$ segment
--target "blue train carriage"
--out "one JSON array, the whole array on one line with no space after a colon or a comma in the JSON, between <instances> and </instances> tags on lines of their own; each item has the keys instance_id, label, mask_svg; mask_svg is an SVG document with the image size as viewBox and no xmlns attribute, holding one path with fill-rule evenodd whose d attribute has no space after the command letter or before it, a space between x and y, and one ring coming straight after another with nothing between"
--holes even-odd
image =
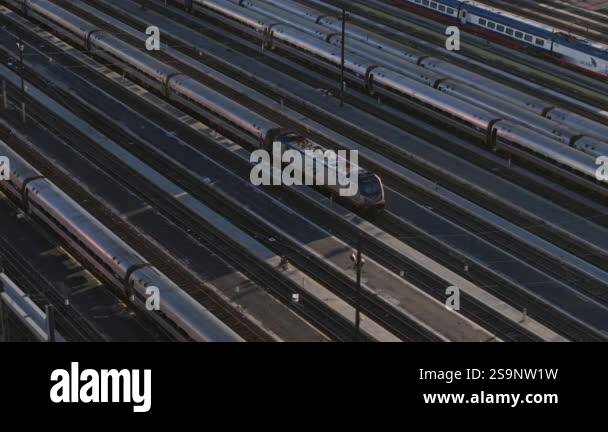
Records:
<instances>
[{"instance_id":1,"label":"blue train carriage","mask_svg":"<svg viewBox=\"0 0 608 432\"><path fill-rule=\"evenodd\" d=\"M448 0L433 1L429 0L396 0L395 3L408 9L414 9L418 14L431 15L444 21L448 20L453 23L465 25L468 31L482 35L486 38L517 48L530 48L551 52L551 39L554 32L552 28L474 1Z\"/></svg>"},{"instance_id":2,"label":"blue train carriage","mask_svg":"<svg viewBox=\"0 0 608 432\"><path fill-rule=\"evenodd\" d=\"M559 29L473 1L462 1L462 9L466 10L466 20L468 25L477 27L483 33L493 38L497 37L510 42L518 47L524 47L546 55L550 55L551 59L567 66L576 68L588 74L597 75L605 79L608 75L608 46L597 43L592 43L584 39L563 32Z\"/></svg>"},{"instance_id":3,"label":"blue train carriage","mask_svg":"<svg viewBox=\"0 0 608 432\"><path fill-rule=\"evenodd\" d=\"M553 40L553 53L557 55L561 62L575 67L589 74L600 77L604 79L608 79L608 45L598 43L594 43L563 33L555 33Z\"/></svg>"},{"instance_id":4,"label":"blue train carriage","mask_svg":"<svg viewBox=\"0 0 608 432\"><path fill-rule=\"evenodd\" d=\"M480 33L489 38L514 47L519 48L531 49L546 54L552 52L552 39L555 32L554 28L480 3L473 1L465 1L461 2L461 10L466 11L465 17L467 23L476 33Z\"/></svg>"},{"instance_id":5,"label":"blue train carriage","mask_svg":"<svg viewBox=\"0 0 608 432\"><path fill-rule=\"evenodd\" d=\"M564 33L559 29L471 0L442 0L438 1L424 0L393 0L394 4L440 21L449 22L464 25L466 30L512 48L528 50L546 57L557 63L576 69L590 75L606 79L608 75L608 46L597 43L592 43L582 38Z\"/></svg>"},{"instance_id":6,"label":"blue train carriage","mask_svg":"<svg viewBox=\"0 0 608 432\"><path fill-rule=\"evenodd\" d=\"M393 0L392 3L405 9L413 11L420 15L430 17L436 20L451 22L456 22L463 19L461 12L462 1L456 0L443 0L439 1L423 0Z\"/></svg>"}]
</instances>

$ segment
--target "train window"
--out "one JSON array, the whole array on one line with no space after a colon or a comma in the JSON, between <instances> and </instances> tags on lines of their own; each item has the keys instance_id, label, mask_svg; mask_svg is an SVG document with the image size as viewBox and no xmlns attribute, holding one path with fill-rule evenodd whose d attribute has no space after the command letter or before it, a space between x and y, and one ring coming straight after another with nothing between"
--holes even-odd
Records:
<instances>
[{"instance_id":1,"label":"train window","mask_svg":"<svg viewBox=\"0 0 608 432\"><path fill-rule=\"evenodd\" d=\"M521 39L523 38L523 33L519 31L516 31L515 33L515 37Z\"/></svg>"},{"instance_id":2,"label":"train window","mask_svg":"<svg viewBox=\"0 0 608 432\"><path fill-rule=\"evenodd\" d=\"M439 5L438 9L443 12L445 12L446 9L444 5Z\"/></svg>"},{"instance_id":3,"label":"train window","mask_svg":"<svg viewBox=\"0 0 608 432\"><path fill-rule=\"evenodd\" d=\"M380 188L378 183L373 177L363 176L360 181L360 188L365 195L372 196L377 195L381 192L381 188Z\"/></svg>"},{"instance_id":4,"label":"train window","mask_svg":"<svg viewBox=\"0 0 608 432\"><path fill-rule=\"evenodd\" d=\"M422 1L423 5L428 6L429 6L430 3L429 0L424 0Z\"/></svg>"},{"instance_id":5,"label":"train window","mask_svg":"<svg viewBox=\"0 0 608 432\"><path fill-rule=\"evenodd\" d=\"M486 26L487 22L485 19L481 19L480 17L479 21L478 21L480 25L485 26Z\"/></svg>"},{"instance_id":6,"label":"train window","mask_svg":"<svg viewBox=\"0 0 608 432\"><path fill-rule=\"evenodd\" d=\"M545 42L543 39L537 38L535 42L536 42L537 45L544 46Z\"/></svg>"},{"instance_id":7,"label":"train window","mask_svg":"<svg viewBox=\"0 0 608 432\"><path fill-rule=\"evenodd\" d=\"M528 42L532 42L533 39L531 35L525 35L524 39Z\"/></svg>"},{"instance_id":8,"label":"train window","mask_svg":"<svg viewBox=\"0 0 608 432\"><path fill-rule=\"evenodd\" d=\"M454 9L448 7L447 9L447 13L451 15L455 14L454 13Z\"/></svg>"},{"instance_id":9,"label":"train window","mask_svg":"<svg viewBox=\"0 0 608 432\"><path fill-rule=\"evenodd\" d=\"M503 25L497 25L497 31L504 32L505 28Z\"/></svg>"},{"instance_id":10,"label":"train window","mask_svg":"<svg viewBox=\"0 0 608 432\"><path fill-rule=\"evenodd\" d=\"M437 3L435 2L431 2L431 8L437 9Z\"/></svg>"},{"instance_id":11,"label":"train window","mask_svg":"<svg viewBox=\"0 0 608 432\"><path fill-rule=\"evenodd\" d=\"M513 36L514 32L515 31L511 28L507 28L506 31L507 34Z\"/></svg>"},{"instance_id":12,"label":"train window","mask_svg":"<svg viewBox=\"0 0 608 432\"><path fill-rule=\"evenodd\" d=\"M496 24L493 22L489 21L487 25L488 28L493 29L495 28Z\"/></svg>"},{"instance_id":13,"label":"train window","mask_svg":"<svg viewBox=\"0 0 608 432\"><path fill-rule=\"evenodd\" d=\"M421 0L415 0L416 3L420 4L421 2Z\"/></svg>"}]
</instances>

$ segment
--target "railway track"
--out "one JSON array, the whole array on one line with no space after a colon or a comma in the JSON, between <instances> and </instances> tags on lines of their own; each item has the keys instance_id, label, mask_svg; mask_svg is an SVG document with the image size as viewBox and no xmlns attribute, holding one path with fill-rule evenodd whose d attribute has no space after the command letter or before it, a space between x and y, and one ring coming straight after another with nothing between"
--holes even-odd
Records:
<instances>
[{"instance_id":1,"label":"railway track","mask_svg":"<svg viewBox=\"0 0 608 432\"><path fill-rule=\"evenodd\" d=\"M266 235L268 234L263 234Z\"/></svg>"},{"instance_id":2,"label":"railway track","mask_svg":"<svg viewBox=\"0 0 608 432\"><path fill-rule=\"evenodd\" d=\"M607 24L608 24L608 17L605 13L601 13L601 11L597 11L574 5L565 1L559 0L544 0L542 3L553 8L557 8L565 12L571 13L577 16L583 17L593 21L594 20Z\"/></svg>"},{"instance_id":3,"label":"railway track","mask_svg":"<svg viewBox=\"0 0 608 432\"><path fill-rule=\"evenodd\" d=\"M334 234L344 239L357 239L359 235L363 236L365 243L365 254L388 269L396 274L407 275L407 280L439 301L444 301L445 297L446 282L438 276L432 273L427 269L411 261L376 239L372 236L367 236L352 226L332 217L324 217L315 221ZM530 333L517 323L498 314L486 305L466 293L461 293L460 313L489 330L503 341L537 341L538 337ZM397 238L416 237L417 241L416 249L428 255L434 254L436 245L432 244L433 239L429 237L424 239L420 232L406 231L402 224L396 223L398 228L392 231ZM285 189L282 193L274 195L285 196L284 200L289 200L293 208L305 214L312 214L309 207L316 205L290 196L295 194ZM495 282L495 287L508 289L493 277L489 276L484 281L491 280ZM451 259L443 261L445 265L449 266L453 265L453 255ZM462 262L459 262L456 268L460 271ZM354 240L350 244L354 249L356 245ZM383 227L388 225L383 221Z\"/></svg>"},{"instance_id":4,"label":"railway track","mask_svg":"<svg viewBox=\"0 0 608 432\"><path fill-rule=\"evenodd\" d=\"M68 195L80 203L86 203L87 210L111 230L135 249L141 251L148 261L158 268L190 295L202 304L221 320L240 334L245 340L256 341L265 341L269 340L267 335L226 304L212 292L204 290L200 281L183 269L182 265L171 257L170 252L164 251L132 227L110 212L104 205L67 175L55 169L54 165L30 147L21 142L10 131L3 128L0 132L0 136L17 152L31 163ZM88 141L76 131L70 131L61 128L61 119L39 107L34 102L29 101L30 114L38 121L46 125L56 132L66 135L77 145L83 145ZM11 97L16 99L16 106L20 103L21 98L13 93ZM48 83L40 82L40 84L47 85ZM134 180L132 175L129 179Z\"/></svg>"},{"instance_id":5,"label":"railway track","mask_svg":"<svg viewBox=\"0 0 608 432\"><path fill-rule=\"evenodd\" d=\"M179 65L182 70L204 82L208 82L219 88L228 95L243 104L292 128L299 128L297 124L279 113L272 107L268 108L261 103L246 97L243 92L231 89L225 84L217 80L209 79L209 75L203 74L173 57L160 56L164 61ZM316 111L295 98L289 100L298 111L320 122L328 122L323 117L324 113L320 110ZM244 76L241 81L248 85L257 89L263 93L271 96L275 99L283 99L288 96L284 93L278 94L275 90L262 87L264 82L254 81ZM334 123L334 129L359 142L377 142L372 136L359 134L349 133L349 124L337 128ZM388 149L384 154L392 160L400 162L402 166L411 167L411 161L402 154ZM415 167L415 171L424 173L429 178L438 178L442 185L454 183L439 176L437 172L430 172L420 167ZM386 173L383 167L373 165L375 170L383 173L390 182L397 183L401 180L396 178L390 173ZM235 76L238 72L237 68L228 69L223 65L213 64L222 72ZM585 213L586 217L596 218L599 224L605 223L601 216L601 210L599 209L592 213ZM481 202L484 207L496 209L500 207L497 202ZM334 146L330 141L319 135L313 137L323 143L327 143ZM522 221L520 225L535 225L530 221ZM453 190L462 190L460 185L454 184ZM375 111L374 114L383 115L387 113ZM407 189L403 186L400 190ZM566 198L571 200L572 196Z\"/></svg>"},{"instance_id":6,"label":"railway track","mask_svg":"<svg viewBox=\"0 0 608 432\"><path fill-rule=\"evenodd\" d=\"M273 100L290 103L301 112L310 116L319 122L323 122L321 109L316 110L308 104L304 104L302 100L285 92L278 91L276 86L270 87L262 80L257 80L250 75L240 74L237 66L217 61L216 57L206 55L203 59L205 64L230 76L236 77L239 81L261 93L270 96ZM211 75L202 73L189 65L172 56L160 54L160 58L169 63L179 65L181 69L203 82L220 87L224 93L254 109L259 110L265 108L248 98L245 92L232 89ZM592 210L593 205L583 197L570 194L564 195L561 201L559 197L560 193L558 188L554 186L549 189L545 189L545 195L573 210L580 208L583 216L595 218L604 213L604 209L596 207ZM377 103L368 101L368 105L361 104L361 98L354 97L348 101L367 110L378 117L393 119L393 123L403 122L404 119L397 114L390 114L390 110L383 110L377 107ZM274 57L270 58L256 55L249 50L243 48L242 52L279 70L284 70L291 65ZM328 80L314 74L314 80L309 76L304 75L309 71L296 70L292 63L290 72L298 79L308 82L311 86L327 84ZM170 35L166 35L171 39L176 48L194 58L202 56L183 44L181 40L173 40ZM521 184L536 190L550 187L546 181L543 185L530 185L531 176L528 176ZM436 144L447 137L433 136L419 127L415 130L425 137L431 137ZM368 135L364 136L358 135L359 141L378 144L378 140ZM225 45L237 48L234 39L227 40L220 39ZM124 34L126 40L134 44L138 44L136 40ZM493 171L497 168L495 163L486 165L487 169ZM278 115L267 108L265 115ZM580 207L573 206L572 201L578 199ZM145 24L140 21L136 28L145 28ZM516 180L517 176L511 174L510 179ZM411 124L406 124L408 129L415 126ZM458 154L462 153L463 148L458 148ZM391 159L399 155L391 153ZM345 125L342 130L348 130L349 126ZM433 118L437 122L446 120ZM283 116L281 121L289 121ZM400 159L408 159L402 154ZM480 157L478 151L474 157ZM114 26L111 30L117 31ZM601 217L597 220L602 223ZM332 117L331 122L336 120ZM516 174L521 175L521 171Z\"/></svg>"},{"instance_id":7,"label":"railway track","mask_svg":"<svg viewBox=\"0 0 608 432\"><path fill-rule=\"evenodd\" d=\"M65 298L57 290L38 270L31 266L27 258L22 255L9 243L0 236L0 263L9 277L22 289L42 308L47 304L54 305L57 328L66 339L73 342L84 341L106 341L105 337L99 332L71 306L66 304Z\"/></svg>"},{"instance_id":8,"label":"railway track","mask_svg":"<svg viewBox=\"0 0 608 432\"><path fill-rule=\"evenodd\" d=\"M398 324L405 328L407 324L400 315L396 315L394 311L391 311L390 306L388 309L384 302L380 301L374 296L370 295L368 300L370 305L369 311L369 315L375 318L379 321L384 321L389 325L385 317L391 317L390 324L394 329ZM300 267L305 268L311 268L316 269L308 256L303 253L303 257L293 261L301 262ZM352 285L347 282L342 282L342 294L348 298L352 298L352 294L349 294ZM254 233L258 238L278 237L274 232L262 233L262 235L259 230ZM406 330L401 330L398 334L406 335ZM112 136L119 136L119 132L112 132ZM372 304L375 304L376 313L373 313L374 309L372 308ZM282 240L276 243L284 244L287 242ZM312 273L318 274L321 272L313 271ZM214 205L215 208L219 207L219 203L218 205ZM241 226L245 226L245 222L243 222ZM411 334L413 330L407 330ZM230 218L234 220L234 215ZM324 272L328 273L327 268ZM228 210L224 213L228 214ZM309 261L302 261L306 259Z\"/></svg>"},{"instance_id":9,"label":"railway track","mask_svg":"<svg viewBox=\"0 0 608 432\"><path fill-rule=\"evenodd\" d=\"M254 275L271 290L277 290L277 285L282 285L276 296L287 302L291 300L291 293L299 292L308 309L320 308L316 311L317 317L306 311L308 319L338 340L353 340L355 333L350 323L338 320L320 304L303 292L296 286L284 287L287 282L273 277L273 272L244 253L239 253L240 247L230 239L218 236L211 227L204 226L172 199L157 191L134 173L120 166L120 162L95 147L87 138L64 126L60 126L61 120L50 113L39 108L32 112L35 118L53 131L66 139L88 159L96 161L99 166L116 177L124 180L124 184L132 189L176 223L195 231L192 235L202 242L216 245L215 250L225 258L230 259L231 263L247 267L250 275ZM87 209L134 248L142 251L143 255L190 295L210 310L217 317L249 341L270 341L269 337L230 306L224 305L223 299L218 299L209 306L210 300L215 294L202 289L201 283L183 269L182 265L167 257L170 251L160 251L158 246L153 246L140 234L118 222L119 230L115 230L117 223L116 218L104 211L103 204L92 206L93 197L86 197ZM36 162L37 167L56 183L59 187L71 196L74 191L64 188L65 184L57 181L57 170L43 171ZM14 149L24 156L23 151L28 151L28 158L33 156L33 150L20 146ZM28 79L33 78L28 73ZM82 198L82 193L76 196Z\"/></svg>"},{"instance_id":10,"label":"railway track","mask_svg":"<svg viewBox=\"0 0 608 432\"><path fill-rule=\"evenodd\" d=\"M326 4L330 7L347 7L352 13L352 21L361 26L397 42L406 44L458 64L494 79L500 77L508 80L509 85L513 85L515 77L525 91L542 98L557 98L561 103L576 112L590 116L598 121L606 121L606 117L593 116L593 110L580 111L576 104L570 106L569 97L574 101L583 101L596 107L602 107L608 104L608 87L604 81L589 77L563 67L512 49L489 43L483 38L467 33L461 35L461 53L445 52L445 25L377 0L354 1L332 0L304 0L304 4L313 4L316 8ZM550 91L557 88L560 93ZM532 83L526 87L525 82Z\"/></svg>"},{"instance_id":11,"label":"railway track","mask_svg":"<svg viewBox=\"0 0 608 432\"><path fill-rule=\"evenodd\" d=\"M575 17L581 18L585 21L597 22L608 25L608 16L597 11L573 5L567 2L559 0L544 0L539 2L538 6L547 9L552 10L556 9ZM536 4L535 2L528 1L525 3L537 5Z\"/></svg>"},{"instance_id":12,"label":"railway track","mask_svg":"<svg viewBox=\"0 0 608 432\"><path fill-rule=\"evenodd\" d=\"M413 128L420 137L432 137L428 140L437 143L447 140L445 136L439 138L431 133L427 130L411 124L411 121L405 128L403 125L405 119L403 117L404 113L392 113L384 107L378 106L377 100L369 100L349 94L347 97L348 102L369 112L380 118L387 119L391 119L392 124L399 125L410 132ZM236 76L240 81L253 88L265 94L270 96L275 100L279 101L289 100L293 107L298 102L292 97L284 92L276 92L276 88L269 90L266 83L253 77L238 73L238 68L228 66L224 63L218 61L216 57L205 55L203 61L208 65L231 76ZM282 71L287 71L298 79L312 86L332 85L334 81L316 75L312 78L309 71L295 70L293 64L279 59L269 54L262 56L256 55L255 48L253 51L240 48L241 52L255 59ZM580 208L588 208L589 200L581 195L569 194L564 195L563 191L554 184L550 192L547 189L545 195L569 208L573 209L577 208L573 201L579 202L586 201L586 204L580 205ZM421 108L415 104L410 104L405 107L419 111L433 122L445 129L446 123L451 124L449 119L437 117L432 111ZM531 185L530 176L524 179L518 177L526 177L525 173L519 172L515 175L511 175L510 170L499 170L499 174L509 176L509 179L517 183L524 185L528 188L534 189L537 185ZM202 74L178 61L181 67L188 71L189 74L195 76L200 80L204 82L212 81L214 85L222 86L222 82L219 82ZM173 42L178 49L194 58L201 58L202 54L185 47L186 43L182 40L174 40ZM214 36L228 46L234 46L234 49L238 49L234 44L234 40L230 39L227 42L223 36ZM233 98L242 98L241 95L224 85L222 91L231 93ZM307 105L303 106L300 102L297 109L303 112L310 112L311 108ZM493 171L497 169L495 158L492 163L486 163L487 169ZM480 151L473 150L476 154L471 156L469 160L475 159L479 162ZM373 137L366 136L364 141L376 143L378 140ZM323 69L323 73L335 74L336 70L331 68ZM362 86L361 82L352 77L347 74L347 78L354 79L354 84ZM461 147L457 150L451 149L456 154L461 155L464 149ZM596 217L598 213L588 213L584 216L591 217ZM536 189L539 190L549 187L547 181L543 186ZM311 65L315 61L303 56ZM471 154L471 146L465 151ZM174 57L166 61L175 62ZM599 215L606 212L602 210L599 210ZM245 32L246 37L253 34ZM484 158L488 159L489 155L486 154ZM200 27L193 27L199 31ZM443 146L449 150L450 146ZM602 190L597 193L606 193ZM132 44L136 42L131 38ZM187 25L188 21L182 21ZM584 191L588 195L590 191ZM127 40L130 38L125 36ZM383 100L385 104L388 102ZM594 207L593 203L590 207ZM140 29L142 25L140 22Z\"/></svg>"},{"instance_id":13,"label":"railway track","mask_svg":"<svg viewBox=\"0 0 608 432\"><path fill-rule=\"evenodd\" d=\"M276 288L277 282L272 280L273 271L234 252L240 247L229 239L209 236L205 237L204 232L209 229L191 216L187 218L183 215L184 211L173 210L166 215L189 229L192 234L209 244L218 245L226 245L219 253L234 265L239 267L273 291L276 296L286 303L291 303L291 293L299 293L302 299L301 304L305 304L309 308L317 307L323 311L323 315L330 316L333 315L314 299L310 297L297 286L282 281L281 289ZM405 318L372 295L364 295L363 308L368 314L392 328L402 328L397 333L406 339L435 339L431 335L421 333ZM151 155L150 150L140 150L141 158L167 175L181 185L189 184L189 190L198 196L205 196L205 200L215 208L224 207L222 213L233 219L240 211L223 203L223 197L218 197L212 202L209 191L201 192L201 187L192 180L181 174L179 168L171 167L162 161L162 157ZM317 263L316 259L301 253L296 262L301 262L301 266L313 269L311 273L326 275L323 281L328 285L333 287L352 303L353 302L352 285L340 278L330 279L332 271ZM87 113L79 103L62 94L55 96L76 111L81 117L86 119L99 128L114 137L119 137L123 140L133 142L133 136L125 136L123 132L117 128L112 128L102 122L96 114ZM341 331L336 330L336 323L331 324L302 311L296 304L295 309L306 316L312 322L332 335L337 340L352 340L356 337L352 325L343 323L345 327ZM253 227L248 230L257 238L277 238L277 234L273 231L259 227ZM87 158L99 161L107 159L109 155L103 155L98 151L87 155ZM85 152L83 144L86 140L82 137L75 137L71 142L78 142L79 151ZM116 171L112 174L117 178L130 179L127 172ZM242 226L253 226L244 215L241 222ZM44 82L37 81L29 73L27 77L37 84L44 86ZM289 239L281 239L280 244L289 245ZM128 180L128 185L139 184L136 180ZM147 195L138 190L139 195ZM108 167L116 164L107 163ZM292 244L291 249L297 249Z\"/></svg>"},{"instance_id":14,"label":"railway track","mask_svg":"<svg viewBox=\"0 0 608 432\"><path fill-rule=\"evenodd\" d=\"M293 247L284 254L291 258L292 262L301 262L301 268L312 268L311 264L308 257L303 257L307 259L304 263L302 257L295 259L293 257L294 253L292 252ZM380 321L383 316L391 316L390 311L383 311L378 308L378 312L374 316ZM512 324L507 324L509 331L504 333L510 335L512 338L515 333ZM382 308L386 309L382 302L378 302L374 296L369 297L378 304ZM444 283L440 283L442 284L433 288L437 291L440 287L444 289ZM526 337L524 332L519 331L518 335L521 337ZM267 237L272 235L276 238L276 234L273 233L263 235ZM499 327L499 325L494 324L494 327ZM435 282L436 285L439 282ZM261 238L262 236L257 235ZM278 243L283 243L282 241Z\"/></svg>"}]
</instances>

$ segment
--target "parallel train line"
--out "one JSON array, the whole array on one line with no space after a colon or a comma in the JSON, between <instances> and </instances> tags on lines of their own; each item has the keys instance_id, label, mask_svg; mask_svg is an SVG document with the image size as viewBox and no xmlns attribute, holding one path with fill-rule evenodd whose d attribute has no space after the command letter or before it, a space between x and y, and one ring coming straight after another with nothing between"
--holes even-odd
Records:
<instances>
[{"instance_id":1,"label":"parallel train line","mask_svg":"<svg viewBox=\"0 0 608 432\"><path fill-rule=\"evenodd\" d=\"M237 93L231 92L231 89L228 88L220 82L216 81L212 83L216 86L220 86L221 89L229 94L240 102L252 107L268 116L272 116L278 118L283 122L291 127L297 127L296 124L268 109L264 110L264 106L247 100ZM164 61L170 62L173 64L177 64L191 75L199 77L204 82L207 78L183 63L176 62L174 58L164 58ZM300 111L309 115L316 119L320 117L323 113L316 113L307 107L300 104L298 108ZM390 155L393 160L398 160L406 166L409 164L409 160L405 160L397 154L393 153ZM483 230L476 230L475 232L487 233L492 233L496 230L488 229L487 228ZM261 87L259 82L249 82L247 83L257 88ZM487 203L486 207L496 208L496 203ZM358 137L360 141L369 141L364 137ZM435 173L429 174L427 175L431 178L436 177ZM532 225L522 222L523 226L529 227ZM321 140L324 138L316 135L315 138ZM446 180L441 180L444 185ZM232 69L232 73L237 72ZM244 78L243 81L248 82ZM430 203L434 205L438 203ZM580 253L584 255L584 251ZM391 178L389 175L387 178ZM267 91L272 92L272 90ZM283 94L279 96L284 96Z\"/></svg>"},{"instance_id":2,"label":"parallel train line","mask_svg":"<svg viewBox=\"0 0 608 432\"><path fill-rule=\"evenodd\" d=\"M355 334L352 325L336 317L321 304L309 296L298 287L275 276L273 271L241 254L236 254L240 247L230 239L220 238L213 234L205 235L211 228L201 223L194 217L186 215L183 209L174 208L168 215L175 220L181 220L183 226L188 227L209 244L215 245L222 244L221 255L234 265L244 269L245 273L249 274L273 291L276 296L286 303L292 304L291 293L301 293L302 303L311 308L317 308L316 317L305 310L298 310L318 326L333 335L336 340L352 340ZM148 150L140 149L140 156L152 166L157 166L180 184L189 183L188 189L196 196L204 196L206 201L211 201L214 208L225 207L224 213L234 219L240 211L225 204L221 197L211 198L213 192L209 189L202 193L200 184L187 178L180 170ZM366 295L362 304L362 309L369 312L369 316L376 317L388 327L402 328L397 333L405 338L422 340L431 337L416 332L415 327L404 318L397 316L399 312L393 312L374 296ZM126 136L119 128L104 124L95 113L89 113L87 109L68 95L59 95L57 89L51 89L41 80L27 73L28 79L46 87L44 89L69 106L94 125L112 136L120 138L124 141L134 142L133 136ZM302 266L311 269L312 273L325 275L327 285L338 287L343 296L352 302L351 286L338 278L331 278L330 272L306 254L299 256L300 261L306 260ZM249 228L260 238L278 237L276 233L260 227ZM88 157L99 162L109 157L98 150L90 149L93 153ZM79 137L71 141L78 142L78 150L84 153L86 139ZM115 178L129 178L129 172L117 172ZM127 182L128 185L140 185L141 181L132 180ZM142 192L140 186L139 193L150 198L151 191ZM242 225L251 226L251 222L242 217ZM117 162L105 164L117 170ZM281 239L281 244L289 244L289 240ZM275 290L277 284L281 287ZM154 199L161 200L162 196ZM65 131L57 131L65 134ZM60 122L57 118L55 123Z\"/></svg>"}]
</instances>

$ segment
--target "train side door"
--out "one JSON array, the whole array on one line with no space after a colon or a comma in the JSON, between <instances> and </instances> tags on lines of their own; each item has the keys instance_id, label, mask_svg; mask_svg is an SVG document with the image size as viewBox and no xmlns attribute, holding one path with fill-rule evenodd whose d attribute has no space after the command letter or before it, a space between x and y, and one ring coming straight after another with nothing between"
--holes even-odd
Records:
<instances>
[{"instance_id":1,"label":"train side door","mask_svg":"<svg viewBox=\"0 0 608 432\"><path fill-rule=\"evenodd\" d=\"M467 11L461 8L460 10L459 8L458 17L459 21L463 24L466 24L467 20Z\"/></svg>"}]
</instances>

